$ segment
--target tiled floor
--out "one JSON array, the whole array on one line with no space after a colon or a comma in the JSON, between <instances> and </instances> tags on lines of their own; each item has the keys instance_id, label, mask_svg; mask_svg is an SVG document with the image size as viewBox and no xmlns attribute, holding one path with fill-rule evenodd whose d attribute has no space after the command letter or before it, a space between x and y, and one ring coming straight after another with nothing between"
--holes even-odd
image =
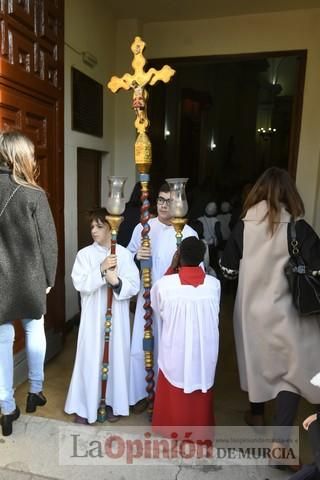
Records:
<instances>
[{"instance_id":1,"label":"tiled floor","mask_svg":"<svg viewBox=\"0 0 320 480\"><path fill-rule=\"evenodd\" d=\"M217 425L244 425L243 414L248 407L247 395L240 390L236 363L232 323L233 294L229 293L223 296L220 320L220 349L215 388L215 413ZM48 399L47 405L38 409L35 415L59 420L72 421L73 417L64 413L63 408L72 370L75 352L77 331L75 330L67 336L65 346L62 352L47 364L45 372L46 377L45 386L45 393ZM122 419L118 425L147 425L149 421L147 413L137 415L131 415ZM300 443L303 461L309 461L310 458L307 437L301 428ZM17 404L24 408L28 385L25 383L17 388L16 395ZM313 411L312 407L305 402L301 402L297 421L301 426L301 421L307 415ZM267 408L268 423L272 424L272 401Z\"/></svg>"}]
</instances>

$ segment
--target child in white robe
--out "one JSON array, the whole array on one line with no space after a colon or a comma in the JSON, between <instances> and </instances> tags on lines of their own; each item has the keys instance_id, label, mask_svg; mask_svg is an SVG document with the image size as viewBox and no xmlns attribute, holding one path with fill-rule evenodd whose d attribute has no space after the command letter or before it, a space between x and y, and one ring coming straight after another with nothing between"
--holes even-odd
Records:
<instances>
[{"instance_id":1,"label":"child in white robe","mask_svg":"<svg viewBox=\"0 0 320 480\"><path fill-rule=\"evenodd\" d=\"M109 369L106 398L107 410L107 420L115 421L122 416L129 415L129 381L130 335L129 302L131 297L138 293L140 285L139 272L129 251L120 245L116 245L116 255L110 255L111 237L110 228L105 218L107 212L104 207L91 212L91 232L94 243L78 252L71 275L74 286L81 294L81 315L75 363L65 407L66 413L76 414L75 421L79 423L94 423L97 419L97 411L101 397L101 371L104 346L104 327L107 304L107 289L108 283L113 288L112 321L109 350Z\"/></svg>"},{"instance_id":2,"label":"child in white robe","mask_svg":"<svg viewBox=\"0 0 320 480\"><path fill-rule=\"evenodd\" d=\"M148 223L150 227L149 235L152 248L141 246L141 232L143 227L141 223L136 226L134 230L129 244L127 248L135 255L137 260L147 260L152 256L152 268L151 275L153 284L163 276L170 265L173 255L177 249L175 231L171 221L171 217L169 205L170 201L170 189L168 184L163 184L160 188L157 200L157 217L150 219ZM130 360L130 405L134 406L133 413L140 413L147 405L144 400L146 396L146 376L144 360L143 340L144 332L145 318L144 320L145 311L143 307L145 300L143 296L144 289L141 282L141 288L137 300L132 337ZM157 373L158 334L157 316L155 312L152 317L153 321L154 349L154 372ZM197 234L189 225L185 225L183 229L183 239L192 236L197 236Z\"/></svg>"}]
</instances>

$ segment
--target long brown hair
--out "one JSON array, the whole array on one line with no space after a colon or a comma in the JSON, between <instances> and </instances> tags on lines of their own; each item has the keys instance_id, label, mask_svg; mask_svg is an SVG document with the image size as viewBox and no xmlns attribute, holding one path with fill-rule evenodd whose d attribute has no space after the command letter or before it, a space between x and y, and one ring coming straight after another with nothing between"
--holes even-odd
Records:
<instances>
[{"instance_id":1,"label":"long brown hair","mask_svg":"<svg viewBox=\"0 0 320 480\"><path fill-rule=\"evenodd\" d=\"M281 207L284 206L291 216L295 219L304 215L305 211L303 201L300 196L294 182L286 170L275 167L271 167L262 174L251 189L245 201L241 218L243 218L251 207L264 200L267 202L267 212L263 220L268 219L269 229L273 236L280 219Z\"/></svg>"},{"instance_id":2,"label":"long brown hair","mask_svg":"<svg viewBox=\"0 0 320 480\"><path fill-rule=\"evenodd\" d=\"M0 134L0 164L6 166L12 170L12 176L16 183L35 188L40 188L37 182L38 174L38 170L34 154L34 145L30 139L19 131L11 131L9 132L4 132Z\"/></svg>"}]
</instances>

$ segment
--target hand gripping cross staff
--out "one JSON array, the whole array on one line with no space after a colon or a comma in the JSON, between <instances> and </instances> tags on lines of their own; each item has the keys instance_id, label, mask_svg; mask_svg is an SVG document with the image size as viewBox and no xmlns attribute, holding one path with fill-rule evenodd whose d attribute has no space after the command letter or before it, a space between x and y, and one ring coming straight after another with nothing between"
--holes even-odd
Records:
<instances>
[{"instance_id":1,"label":"hand gripping cross staff","mask_svg":"<svg viewBox=\"0 0 320 480\"><path fill-rule=\"evenodd\" d=\"M146 88L147 85L154 85L159 81L168 82L175 72L172 68L167 65L163 66L161 70L157 70L152 68L145 72L144 68L146 61L143 55L145 44L140 37L136 37L131 47L134 57L132 64L134 72L133 74L126 73L120 78L113 76L108 84L108 88L114 93L121 89L133 91L133 96L132 107L135 111L136 117L134 124L138 134L135 144L135 161L139 174L139 178L141 185L141 223L143 227L141 235L141 246L150 247L150 240L149 235L150 227L148 223L149 217L149 173L152 161L151 143L146 132L149 126L149 122L147 114L147 106L148 94ZM150 299L150 291L152 282L151 275L151 259L141 262L142 275L144 290L144 297L145 301L144 306L145 313L144 317L145 321L143 344L147 386L146 386L148 405L148 412L150 416L152 415L154 398L153 341L152 318L152 311Z\"/></svg>"}]
</instances>

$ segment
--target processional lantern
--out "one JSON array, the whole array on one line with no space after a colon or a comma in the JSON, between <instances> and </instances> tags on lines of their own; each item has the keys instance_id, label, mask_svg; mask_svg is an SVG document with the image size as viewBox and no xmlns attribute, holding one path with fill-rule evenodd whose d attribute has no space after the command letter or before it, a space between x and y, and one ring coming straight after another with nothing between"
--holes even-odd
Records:
<instances>
[{"instance_id":1,"label":"processional lantern","mask_svg":"<svg viewBox=\"0 0 320 480\"><path fill-rule=\"evenodd\" d=\"M149 235L150 227L147 221L150 219L149 208L149 174L152 161L152 154L151 143L147 134L149 123L147 112L148 93L146 87L149 85L154 86L159 80L167 84L175 72L170 66L166 65L159 70L151 67L148 71L144 71L146 60L143 53L146 44L140 37L136 37L131 47L134 57L132 63L134 74L125 73L121 78L113 76L108 84L108 88L115 94L119 89L132 90L133 95L132 100L132 107L136 116L134 124L137 131L137 136L134 148L135 154L135 161L139 175L139 179L141 184L141 216L140 220L143 227L141 235L141 245L150 247L150 240ZM150 299L150 291L152 283L151 272L152 263L151 260L141 262L142 278L144 289L144 306L145 311L144 318L145 319L143 345L145 367L146 373L148 409L150 416L152 415L154 398L154 375L153 346L152 311Z\"/></svg>"},{"instance_id":2,"label":"processional lantern","mask_svg":"<svg viewBox=\"0 0 320 480\"><path fill-rule=\"evenodd\" d=\"M108 187L109 187L107 200L106 207L109 214L115 216L120 215L124 212L125 208L124 186L127 179L127 177L108 176Z\"/></svg>"},{"instance_id":3,"label":"processional lantern","mask_svg":"<svg viewBox=\"0 0 320 480\"><path fill-rule=\"evenodd\" d=\"M186 195L185 188L188 178L169 178L165 180L169 184L170 190L170 207L171 223L172 223L176 233L176 237L177 247L179 246L182 240L182 232L183 228L187 221L188 205Z\"/></svg>"},{"instance_id":4,"label":"processional lantern","mask_svg":"<svg viewBox=\"0 0 320 480\"><path fill-rule=\"evenodd\" d=\"M116 254L116 244L119 227L123 220L123 216L121 216L125 209L124 186L127 179L126 177L108 176L108 182L109 190L106 204L107 214L106 219L110 227L111 233L111 254ZM102 365L101 370L101 398L97 418L98 422L102 423L106 421L107 417L106 405L107 385L109 370L109 349L112 326L112 311L113 289L111 285L108 285L107 292L107 309L105 317L105 322L104 329L105 333L104 338L104 348Z\"/></svg>"}]
</instances>

